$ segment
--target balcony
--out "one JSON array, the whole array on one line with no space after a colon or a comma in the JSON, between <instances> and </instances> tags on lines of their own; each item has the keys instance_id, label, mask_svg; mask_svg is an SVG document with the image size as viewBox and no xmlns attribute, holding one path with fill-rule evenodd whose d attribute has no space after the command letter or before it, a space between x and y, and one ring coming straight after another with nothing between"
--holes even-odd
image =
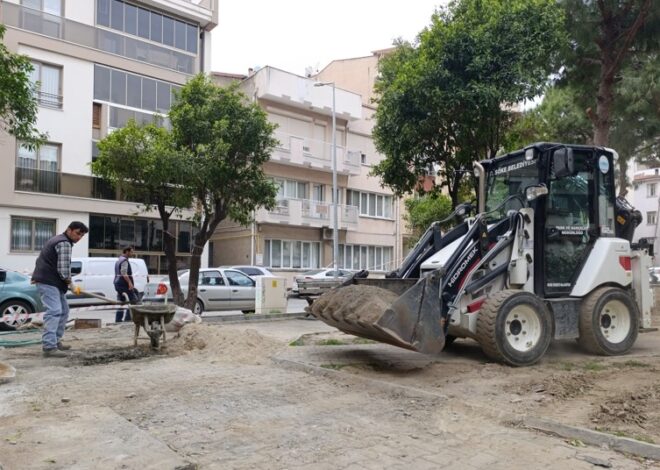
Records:
<instances>
[{"instance_id":1,"label":"balcony","mask_svg":"<svg viewBox=\"0 0 660 470\"><path fill-rule=\"evenodd\" d=\"M333 208L331 203L302 199L280 199L273 210L260 209L256 215L256 221L260 223L265 223L284 224L298 226L304 226L321 228L333 226ZM338 205L338 212L339 219L338 224L339 229L350 230L357 230L358 216L358 208L354 206Z\"/></svg>"},{"instance_id":2,"label":"balcony","mask_svg":"<svg viewBox=\"0 0 660 470\"><path fill-rule=\"evenodd\" d=\"M7 26L29 31L94 49L164 68L191 75L199 71L198 61L196 56L177 51L108 30L92 26L11 3L3 2L3 23Z\"/></svg>"},{"instance_id":3,"label":"balcony","mask_svg":"<svg viewBox=\"0 0 660 470\"><path fill-rule=\"evenodd\" d=\"M106 181L100 178L83 175L65 173L34 169L22 168L17 167L15 170L15 191L22 191L88 198L121 201L128 201Z\"/></svg>"},{"instance_id":4,"label":"balcony","mask_svg":"<svg viewBox=\"0 0 660 470\"><path fill-rule=\"evenodd\" d=\"M284 164L326 171L332 171L332 143L299 137L275 131L274 135L280 142L271 155L271 161ZM344 147L337 145L337 170L338 174L359 175L361 170L360 159L360 151L354 150L348 150Z\"/></svg>"},{"instance_id":5,"label":"balcony","mask_svg":"<svg viewBox=\"0 0 660 470\"><path fill-rule=\"evenodd\" d=\"M40 91L35 91L34 96L39 106L57 109L61 109L63 105L63 96L44 92Z\"/></svg>"}]
</instances>

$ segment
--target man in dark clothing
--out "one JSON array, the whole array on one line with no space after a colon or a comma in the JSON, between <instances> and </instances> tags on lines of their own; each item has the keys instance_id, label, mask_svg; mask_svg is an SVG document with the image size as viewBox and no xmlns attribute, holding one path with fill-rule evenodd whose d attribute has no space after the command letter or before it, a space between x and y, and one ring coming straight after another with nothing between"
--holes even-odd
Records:
<instances>
[{"instance_id":1,"label":"man in dark clothing","mask_svg":"<svg viewBox=\"0 0 660 470\"><path fill-rule=\"evenodd\" d=\"M129 246L122 250L122 254L118 259L115 265L115 272L114 285L117 292L117 300L123 302L127 300L132 304L136 304L138 300L134 286L134 282L132 274L132 270L129 259L133 256L133 247ZM115 322L131 321L130 311L127 309L117 309Z\"/></svg>"},{"instance_id":2,"label":"man in dark clothing","mask_svg":"<svg viewBox=\"0 0 660 470\"><path fill-rule=\"evenodd\" d=\"M35 270L32 275L32 282L36 284L43 303L46 309L44 316L44 331L42 337L43 354L47 357L67 357L64 351L71 348L61 342L69 312L66 294L71 282L71 258L72 246L80 240L89 230L83 222L75 221L70 223L65 232L49 239L44 245L36 262Z\"/></svg>"}]
</instances>

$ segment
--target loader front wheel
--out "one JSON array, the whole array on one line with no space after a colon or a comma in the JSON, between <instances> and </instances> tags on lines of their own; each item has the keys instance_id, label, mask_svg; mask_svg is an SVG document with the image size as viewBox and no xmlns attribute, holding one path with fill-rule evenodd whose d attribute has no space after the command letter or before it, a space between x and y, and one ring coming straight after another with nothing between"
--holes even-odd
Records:
<instances>
[{"instance_id":1,"label":"loader front wheel","mask_svg":"<svg viewBox=\"0 0 660 470\"><path fill-rule=\"evenodd\" d=\"M620 288L606 287L595 290L584 299L580 308L579 327L580 336L578 342L583 349L590 353L601 355L621 355L626 353L631 349L637 338L639 327L639 316L637 307L630 295Z\"/></svg>"},{"instance_id":2,"label":"loader front wheel","mask_svg":"<svg viewBox=\"0 0 660 470\"><path fill-rule=\"evenodd\" d=\"M484 353L491 359L502 362L512 366L527 366L535 363L544 355L552 339L553 322L551 314L544 302L532 293L516 290L505 290L496 293L487 299L480 310L477 322L477 339Z\"/></svg>"}]
</instances>

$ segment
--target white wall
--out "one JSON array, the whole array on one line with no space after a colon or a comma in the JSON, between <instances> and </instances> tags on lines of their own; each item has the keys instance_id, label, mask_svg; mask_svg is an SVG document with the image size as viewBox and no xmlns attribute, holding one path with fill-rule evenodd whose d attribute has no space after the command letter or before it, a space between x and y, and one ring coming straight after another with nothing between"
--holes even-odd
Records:
<instances>
[{"instance_id":1,"label":"white wall","mask_svg":"<svg viewBox=\"0 0 660 470\"><path fill-rule=\"evenodd\" d=\"M43 107L39 107L37 126L41 129L47 129L49 135L48 140L55 143L61 144L61 172L90 175L92 128L92 110L94 75L94 68L93 63L35 48L20 46L19 52L39 61L62 67L62 86L63 105L62 109L51 109Z\"/></svg>"},{"instance_id":2,"label":"white wall","mask_svg":"<svg viewBox=\"0 0 660 470\"><path fill-rule=\"evenodd\" d=\"M38 218L54 219L57 221L56 230L56 234L64 232L68 226L73 221L80 221L89 226L89 219L88 214L62 211L53 211L0 207L0 252L1 256L0 267L21 272L31 273L34 268L34 265L39 252L29 253L12 253L10 250L11 216L20 216ZM88 237L84 236L73 248L73 256L80 257L87 256L88 250Z\"/></svg>"},{"instance_id":3,"label":"white wall","mask_svg":"<svg viewBox=\"0 0 660 470\"><path fill-rule=\"evenodd\" d=\"M82 23L91 25L95 25L96 0L68 0L64 2L64 16L69 19Z\"/></svg>"}]
</instances>

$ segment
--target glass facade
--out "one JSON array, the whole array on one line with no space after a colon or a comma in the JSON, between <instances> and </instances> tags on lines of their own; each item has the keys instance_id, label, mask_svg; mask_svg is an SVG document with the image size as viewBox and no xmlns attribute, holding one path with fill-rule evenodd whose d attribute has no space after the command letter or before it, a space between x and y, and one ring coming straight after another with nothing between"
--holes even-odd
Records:
<instances>
[{"instance_id":1,"label":"glass facade","mask_svg":"<svg viewBox=\"0 0 660 470\"><path fill-rule=\"evenodd\" d=\"M97 0L97 24L119 31L146 39L197 55L199 32L197 26L163 14L119 0Z\"/></svg>"},{"instance_id":2,"label":"glass facade","mask_svg":"<svg viewBox=\"0 0 660 470\"><path fill-rule=\"evenodd\" d=\"M167 265L163 250L163 227L161 219L118 216L114 215L90 214L89 248L90 256L117 256L123 247L130 245L134 246L136 254L147 262L150 273L166 273ZM190 221L172 220L170 227L176 234L177 269L189 268L192 245L192 239L195 234L195 229Z\"/></svg>"},{"instance_id":3,"label":"glass facade","mask_svg":"<svg viewBox=\"0 0 660 470\"><path fill-rule=\"evenodd\" d=\"M369 193L351 190L347 190L346 205L358 207L359 215L364 216L392 219L393 198L389 195L384 195L373 193Z\"/></svg>"},{"instance_id":4,"label":"glass facade","mask_svg":"<svg viewBox=\"0 0 660 470\"><path fill-rule=\"evenodd\" d=\"M349 245L339 244L338 267L346 269L357 270L365 269L373 271L389 271L394 269L393 260L393 247L387 246L357 245Z\"/></svg>"},{"instance_id":5,"label":"glass facade","mask_svg":"<svg viewBox=\"0 0 660 470\"><path fill-rule=\"evenodd\" d=\"M302 268L307 269L320 267L320 242L290 240L268 239L265 242L263 262L265 266L275 268L293 268L291 269Z\"/></svg>"}]
</instances>

